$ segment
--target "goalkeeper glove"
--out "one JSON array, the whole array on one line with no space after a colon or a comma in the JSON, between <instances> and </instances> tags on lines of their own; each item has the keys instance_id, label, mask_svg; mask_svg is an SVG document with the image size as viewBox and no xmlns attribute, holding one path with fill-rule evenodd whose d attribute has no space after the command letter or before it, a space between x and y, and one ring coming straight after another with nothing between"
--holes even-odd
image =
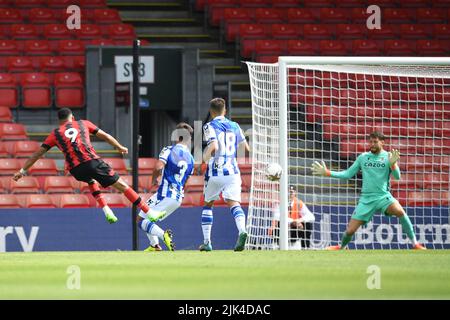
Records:
<instances>
[{"instance_id":1,"label":"goalkeeper glove","mask_svg":"<svg viewBox=\"0 0 450 320\"><path fill-rule=\"evenodd\" d=\"M400 153L397 149L393 149L390 153L389 151L389 160L391 167L394 166L399 159L400 157Z\"/></svg>"},{"instance_id":2,"label":"goalkeeper glove","mask_svg":"<svg viewBox=\"0 0 450 320\"><path fill-rule=\"evenodd\" d=\"M320 163L317 161L315 161L312 165L311 169L313 174L316 175L325 176L329 176L329 170L328 170L324 161L320 161L322 162Z\"/></svg>"}]
</instances>

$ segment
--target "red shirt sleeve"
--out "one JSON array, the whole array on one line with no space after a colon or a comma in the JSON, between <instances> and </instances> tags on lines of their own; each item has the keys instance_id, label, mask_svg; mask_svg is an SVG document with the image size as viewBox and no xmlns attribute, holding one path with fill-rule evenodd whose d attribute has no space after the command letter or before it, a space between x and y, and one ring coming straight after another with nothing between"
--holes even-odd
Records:
<instances>
[{"instance_id":1,"label":"red shirt sleeve","mask_svg":"<svg viewBox=\"0 0 450 320\"><path fill-rule=\"evenodd\" d=\"M48 150L52 148L52 147L56 145L56 138L54 132L51 132L49 135L42 144L41 147L46 148Z\"/></svg>"},{"instance_id":2,"label":"red shirt sleeve","mask_svg":"<svg viewBox=\"0 0 450 320\"><path fill-rule=\"evenodd\" d=\"M95 125L91 122L87 120L83 120L83 122L88 129L90 131L88 132L95 135L100 129Z\"/></svg>"}]
</instances>

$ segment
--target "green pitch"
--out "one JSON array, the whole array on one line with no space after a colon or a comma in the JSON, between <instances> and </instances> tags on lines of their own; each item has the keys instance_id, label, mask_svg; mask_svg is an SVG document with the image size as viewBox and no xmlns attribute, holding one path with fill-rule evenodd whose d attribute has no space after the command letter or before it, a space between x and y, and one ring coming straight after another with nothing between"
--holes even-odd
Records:
<instances>
[{"instance_id":1,"label":"green pitch","mask_svg":"<svg viewBox=\"0 0 450 320\"><path fill-rule=\"evenodd\" d=\"M0 299L198 299L409 299L450 299L450 250L406 251L348 251L340 252L315 251L265 252L257 251L236 253L229 251L200 252L186 251L146 253L142 252L66 252L44 253L0 253ZM369 290L366 283L376 285L374 270L367 268L372 265L379 267L381 288ZM78 282L80 289L68 289L75 287Z\"/></svg>"}]
</instances>

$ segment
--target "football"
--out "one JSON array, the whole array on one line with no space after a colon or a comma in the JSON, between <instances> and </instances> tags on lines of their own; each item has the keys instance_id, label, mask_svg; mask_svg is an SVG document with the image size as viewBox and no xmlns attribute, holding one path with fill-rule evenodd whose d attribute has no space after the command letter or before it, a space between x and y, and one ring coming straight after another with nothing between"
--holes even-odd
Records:
<instances>
[{"instance_id":1,"label":"football","mask_svg":"<svg viewBox=\"0 0 450 320\"><path fill-rule=\"evenodd\" d=\"M267 178L271 181L277 181L281 178L282 170L281 166L277 163L271 163L267 166L266 171Z\"/></svg>"}]
</instances>

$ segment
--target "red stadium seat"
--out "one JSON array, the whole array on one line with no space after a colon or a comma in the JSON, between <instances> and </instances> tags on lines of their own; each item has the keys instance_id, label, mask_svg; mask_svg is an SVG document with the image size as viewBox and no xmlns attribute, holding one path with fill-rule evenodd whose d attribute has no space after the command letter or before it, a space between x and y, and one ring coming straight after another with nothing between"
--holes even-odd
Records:
<instances>
[{"instance_id":1,"label":"red stadium seat","mask_svg":"<svg viewBox=\"0 0 450 320\"><path fill-rule=\"evenodd\" d=\"M338 24L337 26L336 35L338 39L357 39L364 38L366 35L366 28L363 26L355 24Z\"/></svg>"},{"instance_id":2,"label":"red stadium seat","mask_svg":"<svg viewBox=\"0 0 450 320\"><path fill-rule=\"evenodd\" d=\"M311 39L315 40L324 39L332 39L334 35L333 30L334 26L330 27L329 25L321 24L305 24L303 27L303 33L304 39Z\"/></svg>"},{"instance_id":3,"label":"red stadium seat","mask_svg":"<svg viewBox=\"0 0 450 320\"><path fill-rule=\"evenodd\" d=\"M102 46L111 46L115 45L115 44L114 40L108 39L93 39L85 42L85 46L89 45Z\"/></svg>"},{"instance_id":4,"label":"red stadium seat","mask_svg":"<svg viewBox=\"0 0 450 320\"><path fill-rule=\"evenodd\" d=\"M387 8L383 10L382 15L383 19L383 23L392 24L410 23L414 22L415 18L415 10L413 9L399 8Z\"/></svg>"},{"instance_id":5,"label":"red stadium seat","mask_svg":"<svg viewBox=\"0 0 450 320\"><path fill-rule=\"evenodd\" d=\"M250 190L251 186L251 175L241 175L242 184L242 188L243 192L246 192Z\"/></svg>"},{"instance_id":6,"label":"red stadium seat","mask_svg":"<svg viewBox=\"0 0 450 320\"><path fill-rule=\"evenodd\" d=\"M193 175L191 176L190 176L185 185L185 188L186 192L199 192L203 191L204 187L204 178L203 176L199 176Z\"/></svg>"},{"instance_id":7,"label":"red stadium seat","mask_svg":"<svg viewBox=\"0 0 450 320\"><path fill-rule=\"evenodd\" d=\"M356 157L354 156L361 153L367 151L367 141L363 140L351 139L342 139L339 146L340 150L339 149L339 154L341 158L349 158Z\"/></svg>"},{"instance_id":8,"label":"red stadium seat","mask_svg":"<svg viewBox=\"0 0 450 320\"><path fill-rule=\"evenodd\" d=\"M340 1L336 1L336 6L341 7L346 7L353 8L360 7L361 5L361 0L338 0Z\"/></svg>"},{"instance_id":9,"label":"red stadium seat","mask_svg":"<svg viewBox=\"0 0 450 320\"><path fill-rule=\"evenodd\" d=\"M349 50L348 50L343 42L339 40L321 40L319 44L319 49L321 54L324 55L332 55L343 56L348 54Z\"/></svg>"},{"instance_id":10,"label":"red stadium seat","mask_svg":"<svg viewBox=\"0 0 450 320\"><path fill-rule=\"evenodd\" d=\"M90 201L88 197L86 195L82 194L62 194L59 199L59 203L58 207L63 208L89 208L90 206Z\"/></svg>"},{"instance_id":11,"label":"red stadium seat","mask_svg":"<svg viewBox=\"0 0 450 320\"><path fill-rule=\"evenodd\" d=\"M433 189L445 191L448 191L450 182L448 173L442 173L443 172L436 174L437 173L432 173L424 174L424 179L423 184L425 189Z\"/></svg>"},{"instance_id":12,"label":"red stadium seat","mask_svg":"<svg viewBox=\"0 0 450 320\"><path fill-rule=\"evenodd\" d=\"M204 205L204 199L203 192L190 192L192 193L187 193L186 192L185 197L182 203L183 206L190 206L199 207Z\"/></svg>"},{"instance_id":13,"label":"red stadium seat","mask_svg":"<svg viewBox=\"0 0 450 320\"><path fill-rule=\"evenodd\" d=\"M237 162L240 170L241 175L248 175L252 173L252 166L251 159L249 158L245 158L241 157L243 158L237 158Z\"/></svg>"},{"instance_id":14,"label":"red stadium seat","mask_svg":"<svg viewBox=\"0 0 450 320\"><path fill-rule=\"evenodd\" d=\"M381 27L381 29L379 29L367 30L367 35L369 39L374 39L372 40L379 39L396 39L398 38L399 30L398 25L390 25L386 24Z\"/></svg>"},{"instance_id":15,"label":"red stadium seat","mask_svg":"<svg viewBox=\"0 0 450 320\"><path fill-rule=\"evenodd\" d=\"M25 207L28 208L56 208L56 206L52 199L52 197L46 194L35 194L31 195L27 195L25 199Z\"/></svg>"},{"instance_id":16,"label":"red stadium seat","mask_svg":"<svg viewBox=\"0 0 450 320\"><path fill-rule=\"evenodd\" d=\"M249 206L250 200L250 193L246 192L242 192L244 193L241 193L241 206L245 207Z\"/></svg>"},{"instance_id":17,"label":"red stadium seat","mask_svg":"<svg viewBox=\"0 0 450 320\"><path fill-rule=\"evenodd\" d=\"M9 57L7 60L7 70L10 72L32 72L34 71L34 67L31 59L25 56L17 56L13 57Z\"/></svg>"},{"instance_id":18,"label":"red stadium seat","mask_svg":"<svg viewBox=\"0 0 450 320\"><path fill-rule=\"evenodd\" d=\"M48 176L45 178L44 187L44 192L49 194L56 193L73 193L74 191L71 178L67 176Z\"/></svg>"},{"instance_id":19,"label":"red stadium seat","mask_svg":"<svg viewBox=\"0 0 450 320\"><path fill-rule=\"evenodd\" d=\"M94 24L81 24L81 25L80 29L76 30L75 33L78 38L79 39L83 40L94 39L98 39L102 37L102 33L101 29L98 25Z\"/></svg>"},{"instance_id":20,"label":"red stadium seat","mask_svg":"<svg viewBox=\"0 0 450 320\"><path fill-rule=\"evenodd\" d=\"M51 107L52 103L51 91L50 86L50 79L46 73L28 73L22 75L21 81L22 89L22 104L24 108L47 108Z\"/></svg>"},{"instance_id":21,"label":"red stadium seat","mask_svg":"<svg viewBox=\"0 0 450 320\"><path fill-rule=\"evenodd\" d=\"M285 13L283 9L271 8L259 8L255 9L255 21L258 23L280 23L284 22L285 17Z\"/></svg>"},{"instance_id":22,"label":"red stadium seat","mask_svg":"<svg viewBox=\"0 0 450 320\"><path fill-rule=\"evenodd\" d=\"M6 24L21 23L23 19L21 14L19 10L11 8L0 8L0 23L2 24Z\"/></svg>"},{"instance_id":23,"label":"red stadium seat","mask_svg":"<svg viewBox=\"0 0 450 320\"><path fill-rule=\"evenodd\" d=\"M254 21L254 13L253 9L243 8L227 8L223 9L223 20L226 24L231 23L253 23ZM222 21L215 21L215 23L219 23Z\"/></svg>"},{"instance_id":24,"label":"red stadium seat","mask_svg":"<svg viewBox=\"0 0 450 320\"><path fill-rule=\"evenodd\" d=\"M64 60L60 57L56 56L45 56L40 58L40 64L41 68L40 68L42 72L62 72L68 69L65 66Z\"/></svg>"},{"instance_id":25,"label":"red stadium seat","mask_svg":"<svg viewBox=\"0 0 450 320\"><path fill-rule=\"evenodd\" d=\"M29 173L32 175L51 175L56 176L58 172L58 171L55 160L53 159L42 158L38 160L37 160L35 164L29 169Z\"/></svg>"},{"instance_id":26,"label":"red stadium seat","mask_svg":"<svg viewBox=\"0 0 450 320\"><path fill-rule=\"evenodd\" d=\"M433 0L432 3L434 7L442 7L449 8L450 6L450 0Z\"/></svg>"},{"instance_id":27,"label":"red stadium seat","mask_svg":"<svg viewBox=\"0 0 450 320\"><path fill-rule=\"evenodd\" d=\"M430 5L430 1L428 0L402 0L401 3L402 7L426 7Z\"/></svg>"},{"instance_id":28,"label":"red stadium seat","mask_svg":"<svg viewBox=\"0 0 450 320\"><path fill-rule=\"evenodd\" d=\"M266 55L262 56L258 56L256 57L256 61L262 63L274 63L278 62L279 58L279 57L277 54L276 56L270 55Z\"/></svg>"},{"instance_id":29,"label":"red stadium seat","mask_svg":"<svg viewBox=\"0 0 450 320\"><path fill-rule=\"evenodd\" d=\"M18 89L15 78L11 74L5 73L0 73L0 105L10 108L16 108L19 104L19 98Z\"/></svg>"},{"instance_id":30,"label":"red stadium seat","mask_svg":"<svg viewBox=\"0 0 450 320\"><path fill-rule=\"evenodd\" d=\"M44 37L49 40L69 39L73 37L75 33L74 33L67 29L66 25L62 24L47 24L44 26L43 33Z\"/></svg>"},{"instance_id":31,"label":"red stadium seat","mask_svg":"<svg viewBox=\"0 0 450 320\"><path fill-rule=\"evenodd\" d=\"M10 56L13 55L18 55L19 53L19 49L15 40L0 40L0 55ZM1 68L3 68L3 66L0 67Z\"/></svg>"},{"instance_id":32,"label":"red stadium seat","mask_svg":"<svg viewBox=\"0 0 450 320\"><path fill-rule=\"evenodd\" d=\"M5 7L7 8L11 6L12 4L12 0L0 0L0 8L4 8Z\"/></svg>"},{"instance_id":33,"label":"red stadium seat","mask_svg":"<svg viewBox=\"0 0 450 320\"><path fill-rule=\"evenodd\" d=\"M49 42L46 40L27 40L25 43L24 51L25 51L27 55L51 55L52 53Z\"/></svg>"},{"instance_id":34,"label":"red stadium seat","mask_svg":"<svg viewBox=\"0 0 450 320\"><path fill-rule=\"evenodd\" d=\"M46 3L45 2L44 0L14 0L14 4L18 7L21 8L34 8L42 6Z\"/></svg>"},{"instance_id":35,"label":"red stadium seat","mask_svg":"<svg viewBox=\"0 0 450 320\"><path fill-rule=\"evenodd\" d=\"M433 25L433 30L434 38L437 39L450 39L450 26L447 24L437 24Z\"/></svg>"},{"instance_id":36,"label":"red stadium seat","mask_svg":"<svg viewBox=\"0 0 450 320\"><path fill-rule=\"evenodd\" d=\"M303 55L307 56L308 55L315 55L319 52L317 50L310 41L300 40L288 40L287 46L287 50L289 55Z\"/></svg>"},{"instance_id":37,"label":"red stadium seat","mask_svg":"<svg viewBox=\"0 0 450 320\"><path fill-rule=\"evenodd\" d=\"M359 55L363 56L366 55L370 56L379 55L381 54L381 51L376 41L372 40L353 40L352 47L352 51L355 55Z\"/></svg>"},{"instance_id":38,"label":"red stadium seat","mask_svg":"<svg viewBox=\"0 0 450 320\"><path fill-rule=\"evenodd\" d=\"M0 208L4 209L13 208L21 208L21 206L16 195L10 194L0 194Z\"/></svg>"},{"instance_id":39,"label":"red stadium seat","mask_svg":"<svg viewBox=\"0 0 450 320\"><path fill-rule=\"evenodd\" d=\"M118 10L114 9L95 9L94 12L94 18L97 24L107 24L122 23Z\"/></svg>"},{"instance_id":40,"label":"red stadium seat","mask_svg":"<svg viewBox=\"0 0 450 320\"><path fill-rule=\"evenodd\" d=\"M15 194L26 193L39 193L40 189L39 188L39 184L36 178L34 177L28 176L24 176L26 177L22 177L19 181L10 180L10 186L9 188L11 193Z\"/></svg>"},{"instance_id":41,"label":"red stadium seat","mask_svg":"<svg viewBox=\"0 0 450 320\"><path fill-rule=\"evenodd\" d=\"M39 38L37 30L35 26L30 24L13 24L11 27L11 37L14 39L18 40L35 39Z\"/></svg>"},{"instance_id":42,"label":"red stadium seat","mask_svg":"<svg viewBox=\"0 0 450 320\"><path fill-rule=\"evenodd\" d=\"M157 161L159 160L155 158L139 158L138 161L139 174L142 175L148 175L153 174L154 169Z\"/></svg>"},{"instance_id":43,"label":"red stadium seat","mask_svg":"<svg viewBox=\"0 0 450 320\"><path fill-rule=\"evenodd\" d=\"M64 55L84 55L85 53L85 49L83 43L79 40L59 40L58 45L58 50L59 54Z\"/></svg>"},{"instance_id":44,"label":"red stadium seat","mask_svg":"<svg viewBox=\"0 0 450 320\"><path fill-rule=\"evenodd\" d=\"M445 40L417 40L416 44L417 52L419 55L426 56L447 56L449 51L448 48L444 47L443 42L447 41Z\"/></svg>"},{"instance_id":45,"label":"red stadium seat","mask_svg":"<svg viewBox=\"0 0 450 320\"><path fill-rule=\"evenodd\" d=\"M447 12L444 10L436 8L418 8L416 12L416 15L417 23L446 23L447 21Z\"/></svg>"},{"instance_id":46,"label":"red stadium seat","mask_svg":"<svg viewBox=\"0 0 450 320\"><path fill-rule=\"evenodd\" d=\"M81 77L78 73L57 73L55 76L55 103L56 107L61 108L67 107L72 108L80 108L84 107L85 103L83 81Z\"/></svg>"},{"instance_id":47,"label":"red stadium seat","mask_svg":"<svg viewBox=\"0 0 450 320\"><path fill-rule=\"evenodd\" d=\"M47 8L34 8L29 11L28 18L29 22L35 24L48 24L57 23L61 21L61 18L55 14L55 11Z\"/></svg>"},{"instance_id":48,"label":"red stadium seat","mask_svg":"<svg viewBox=\"0 0 450 320\"><path fill-rule=\"evenodd\" d=\"M368 7L362 7L358 6L358 7L353 8L351 12L351 19L353 23L353 24L362 23L366 23L367 20L371 14L369 13L367 13L366 8Z\"/></svg>"},{"instance_id":49,"label":"red stadium seat","mask_svg":"<svg viewBox=\"0 0 450 320\"><path fill-rule=\"evenodd\" d=\"M285 51L285 41L281 40L256 40L255 43L255 50L257 55L282 55Z\"/></svg>"},{"instance_id":50,"label":"red stadium seat","mask_svg":"<svg viewBox=\"0 0 450 320\"><path fill-rule=\"evenodd\" d=\"M348 14L348 10L347 9L335 8L321 8L320 11L320 19L322 23L348 23L350 22L350 18Z\"/></svg>"},{"instance_id":51,"label":"red stadium seat","mask_svg":"<svg viewBox=\"0 0 450 320\"><path fill-rule=\"evenodd\" d=\"M238 0L238 5L239 3L241 7L254 7L258 8L267 7L271 7L272 5L272 0Z\"/></svg>"},{"instance_id":52,"label":"red stadium seat","mask_svg":"<svg viewBox=\"0 0 450 320\"><path fill-rule=\"evenodd\" d=\"M383 43L385 43L384 47L385 53L386 55L399 56L411 56L415 55L415 49L414 42L409 41L405 40L387 40Z\"/></svg>"},{"instance_id":53,"label":"red stadium seat","mask_svg":"<svg viewBox=\"0 0 450 320\"><path fill-rule=\"evenodd\" d=\"M41 144L40 143L36 141L26 140L20 140L22 141L18 141L14 142L12 149L12 155L17 158L23 157L27 157L31 156L34 152L38 150Z\"/></svg>"},{"instance_id":54,"label":"red stadium seat","mask_svg":"<svg viewBox=\"0 0 450 320\"><path fill-rule=\"evenodd\" d=\"M423 174L422 174L403 173L400 180L391 179L391 187L395 189L400 189L404 190L413 189L422 189L424 185L424 179L425 175Z\"/></svg>"},{"instance_id":55,"label":"red stadium seat","mask_svg":"<svg viewBox=\"0 0 450 320\"><path fill-rule=\"evenodd\" d=\"M275 7L299 7L301 4L301 0L272 0L272 6Z\"/></svg>"},{"instance_id":56,"label":"red stadium seat","mask_svg":"<svg viewBox=\"0 0 450 320\"><path fill-rule=\"evenodd\" d=\"M106 8L107 6L106 0L79 0L80 6L82 8Z\"/></svg>"},{"instance_id":57,"label":"red stadium seat","mask_svg":"<svg viewBox=\"0 0 450 320\"><path fill-rule=\"evenodd\" d=\"M421 207L426 206L431 206L434 204L435 198L433 192L413 191L412 192L408 192L406 199L406 206L410 206L414 207L417 206Z\"/></svg>"},{"instance_id":58,"label":"red stadium seat","mask_svg":"<svg viewBox=\"0 0 450 320\"><path fill-rule=\"evenodd\" d=\"M26 140L28 139L25 128L22 124L10 123L0 123L0 140Z\"/></svg>"},{"instance_id":59,"label":"red stadium seat","mask_svg":"<svg viewBox=\"0 0 450 320\"><path fill-rule=\"evenodd\" d=\"M9 107L1 106L0 107L0 122L12 122L12 114Z\"/></svg>"},{"instance_id":60,"label":"red stadium seat","mask_svg":"<svg viewBox=\"0 0 450 320\"><path fill-rule=\"evenodd\" d=\"M439 206L440 207L444 206L448 207L450 202L450 193L445 191L443 192L433 192L433 194L437 196L433 196L434 200L435 198L434 204L435 206Z\"/></svg>"},{"instance_id":61,"label":"red stadium seat","mask_svg":"<svg viewBox=\"0 0 450 320\"><path fill-rule=\"evenodd\" d=\"M428 25L412 24L402 24L400 28L400 34L401 38L406 39L426 39L430 37L431 33L431 29Z\"/></svg>"},{"instance_id":62,"label":"red stadium seat","mask_svg":"<svg viewBox=\"0 0 450 320\"><path fill-rule=\"evenodd\" d=\"M267 31L266 26L265 26L261 24L240 24L239 26L238 33L236 34L239 38L240 39L263 39L267 37ZM232 24L233 27L236 24Z\"/></svg>"},{"instance_id":63,"label":"red stadium seat","mask_svg":"<svg viewBox=\"0 0 450 320\"><path fill-rule=\"evenodd\" d=\"M103 195L109 207L114 208L124 208L129 207L132 205L131 204L128 200L123 194L113 193L104 193ZM98 203L97 202L97 207L99 207Z\"/></svg>"},{"instance_id":64,"label":"red stadium seat","mask_svg":"<svg viewBox=\"0 0 450 320\"><path fill-rule=\"evenodd\" d=\"M302 27L301 25L293 24L272 24L271 29L272 38L277 39L298 39L302 33Z\"/></svg>"},{"instance_id":65,"label":"red stadium seat","mask_svg":"<svg viewBox=\"0 0 450 320\"><path fill-rule=\"evenodd\" d=\"M287 21L290 23L313 23L317 22L317 18L309 8L289 8L287 12Z\"/></svg>"},{"instance_id":66,"label":"red stadium seat","mask_svg":"<svg viewBox=\"0 0 450 320\"><path fill-rule=\"evenodd\" d=\"M0 159L0 175L11 175L15 173L21 169L21 165L19 161L16 159Z\"/></svg>"},{"instance_id":67,"label":"red stadium seat","mask_svg":"<svg viewBox=\"0 0 450 320\"><path fill-rule=\"evenodd\" d=\"M405 167L408 172L417 172L432 171L433 169L434 164L433 157L431 156L408 156L403 160L401 165L400 166L401 169L405 169Z\"/></svg>"},{"instance_id":68,"label":"red stadium seat","mask_svg":"<svg viewBox=\"0 0 450 320\"><path fill-rule=\"evenodd\" d=\"M117 174L122 175L127 175L128 173L125 161L121 158L103 158L103 159L106 163L110 165L110 166Z\"/></svg>"},{"instance_id":69,"label":"red stadium seat","mask_svg":"<svg viewBox=\"0 0 450 320\"><path fill-rule=\"evenodd\" d=\"M139 176L138 179L138 192L143 192L146 190L150 190L151 188L151 177L147 176ZM132 175L121 175L121 177L125 183L131 187L135 190L137 190L136 189L133 184L133 179ZM115 193L119 192L117 190L113 188L109 188L111 192L115 192Z\"/></svg>"},{"instance_id":70,"label":"red stadium seat","mask_svg":"<svg viewBox=\"0 0 450 320\"><path fill-rule=\"evenodd\" d=\"M133 39L137 36L136 35L133 25L129 24L115 24L108 26L107 32L110 38L113 39L118 40L123 39L127 40L128 39Z\"/></svg>"},{"instance_id":71,"label":"red stadium seat","mask_svg":"<svg viewBox=\"0 0 450 320\"><path fill-rule=\"evenodd\" d=\"M46 0L47 4L48 7L53 8L66 8L71 5L77 3L72 0Z\"/></svg>"}]
</instances>

